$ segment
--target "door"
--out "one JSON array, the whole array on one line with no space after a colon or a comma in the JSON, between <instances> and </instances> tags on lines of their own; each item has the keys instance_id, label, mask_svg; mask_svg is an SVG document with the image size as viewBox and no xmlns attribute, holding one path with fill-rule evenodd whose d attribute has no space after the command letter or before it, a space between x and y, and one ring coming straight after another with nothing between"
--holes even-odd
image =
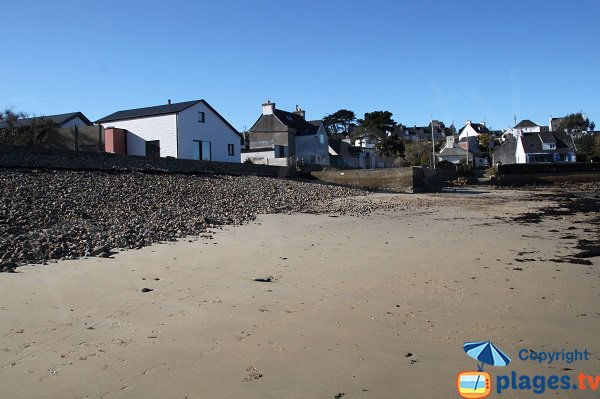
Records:
<instances>
[{"instance_id":1,"label":"door","mask_svg":"<svg viewBox=\"0 0 600 399\"><path fill-rule=\"evenodd\" d=\"M212 150L210 141L206 141L194 140L193 155L193 159L198 160L203 160L210 161L212 158Z\"/></svg>"},{"instance_id":2,"label":"door","mask_svg":"<svg viewBox=\"0 0 600 399\"><path fill-rule=\"evenodd\" d=\"M146 157L151 159L155 159L160 158L160 142L159 140L156 140L152 141L146 141Z\"/></svg>"}]
</instances>

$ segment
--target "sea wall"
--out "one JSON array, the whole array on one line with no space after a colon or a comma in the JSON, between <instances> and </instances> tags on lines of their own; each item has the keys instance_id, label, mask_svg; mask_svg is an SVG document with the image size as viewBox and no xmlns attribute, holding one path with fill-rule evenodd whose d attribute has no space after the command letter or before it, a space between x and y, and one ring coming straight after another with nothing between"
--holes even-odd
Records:
<instances>
[{"instance_id":1,"label":"sea wall","mask_svg":"<svg viewBox=\"0 0 600 399\"><path fill-rule=\"evenodd\" d=\"M399 168L375 169L333 170L312 172L312 176L320 180L328 183L342 185L397 192L414 192L437 191L441 188L438 174L426 168L416 167L397 167Z\"/></svg>"},{"instance_id":2,"label":"sea wall","mask_svg":"<svg viewBox=\"0 0 600 399\"><path fill-rule=\"evenodd\" d=\"M310 170L306 169L300 170L294 167L284 167L238 163L229 163L209 161L183 160L172 158L149 159L141 156L125 156L107 153L83 152L59 149L40 148L5 145L0 145L0 167L7 168L63 169L68 170L132 171L155 173L204 174L248 175L289 178L310 177Z\"/></svg>"},{"instance_id":3,"label":"sea wall","mask_svg":"<svg viewBox=\"0 0 600 399\"><path fill-rule=\"evenodd\" d=\"M535 184L550 185L556 183L589 183L600 182L600 163L547 163L543 164L515 164L499 165L495 183L502 185L528 185Z\"/></svg>"}]
</instances>

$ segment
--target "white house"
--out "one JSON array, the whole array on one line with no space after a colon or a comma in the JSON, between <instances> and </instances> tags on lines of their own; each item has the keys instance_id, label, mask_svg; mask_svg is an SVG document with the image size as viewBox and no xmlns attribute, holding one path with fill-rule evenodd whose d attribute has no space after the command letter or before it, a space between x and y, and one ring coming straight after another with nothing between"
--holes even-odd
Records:
<instances>
[{"instance_id":1,"label":"white house","mask_svg":"<svg viewBox=\"0 0 600 399\"><path fill-rule=\"evenodd\" d=\"M106 129L113 128L126 130L124 146L128 155L171 157L182 159L202 160L240 163L241 159L240 154L243 137L231 124L204 100L198 100L176 103L172 103L169 99L168 104L143 108L118 111L96 121Z\"/></svg>"},{"instance_id":2,"label":"white house","mask_svg":"<svg viewBox=\"0 0 600 399\"><path fill-rule=\"evenodd\" d=\"M576 147L571 135L565 132L540 132L538 133L530 133L521 135L517 139L515 158L516 163L533 163L566 162L576 162Z\"/></svg>"},{"instance_id":3,"label":"white house","mask_svg":"<svg viewBox=\"0 0 600 399\"><path fill-rule=\"evenodd\" d=\"M486 126L485 122L478 123L474 123L473 124L471 120L467 120L464 126L460 129L458 133L461 140L467 137L477 137L482 134L489 134L490 132Z\"/></svg>"},{"instance_id":4,"label":"white house","mask_svg":"<svg viewBox=\"0 0 600 399\"><path fill-rule=\"evenodd\" d=\"M516 138L524 134L531 133L538 133L550 130L545 126L541 126L530 120L526 119L522 120L511 129L508 131Z\"/></svg>"},{"instance_id":5,"label":"white house","mask_svg":"<svg viewBox=\"0 0 600 399\"><path fill-rule=\"evenodd\" d=\"M487 159L480 153L478 144L476 139L473 138L456 143L453 136L447 136L445 145L437 155L438 161L447 161L456 165L463 163L467 163L467 155L468 157L468 164L476 168L482 168L487 167Z\"/></svg>"},{"instance_id":6,"label":"white house","mask_svg":"<svg viewBox=\"0 0 600 399\"><path fill-rule=\"evenodd\" d=\"M350 139L342 139L338 137L330 137L328 141L329 145L330 162L332 166L343 168L359 168L366 169L375 168L377 165L377 159L374 148L367 148L354 146L350 144Z\"/></svg>"}]
</instances>

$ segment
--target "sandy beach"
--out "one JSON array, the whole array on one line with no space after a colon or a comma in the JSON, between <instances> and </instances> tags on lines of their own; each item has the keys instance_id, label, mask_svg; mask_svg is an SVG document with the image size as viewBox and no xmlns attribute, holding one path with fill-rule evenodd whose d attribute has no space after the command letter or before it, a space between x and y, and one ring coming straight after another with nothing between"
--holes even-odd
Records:
<instances>
[{"instance_id":1,"label":"sandy beach","mask_svg":"<svg viewBox=\"0 0 600 399\"><path fill-rule=\"evenodd\" d=\"M514 360L506 369L487 367L490 374L571 375L574 380L580 372L596 375L600 370L600 257L590 257L587 265L563 261L571 258L578 240L597 238L598 226L589 224L590 214L549 216L536 223L521 223L513 218L554 204L549 197L536 197L537 192L480 189L438 194L376 194L368 198L348 198L341 201L374 201L380 207L367 217L327 214L293 214L261 215L250 224L212 229L210 234L118 253L110 259L91 258L18 268L19 273L0 274L3 299L0 308L0 384L4 398L456 398L456 376L459 371L476 370L476 362L465 354L461 346L468 341L493 341ZM537 351L588 350L592 355L588 361L548 364L519 360L518 353L523 349ZM546 395L569 398L595 398L598 392L547 390ZM507 391L506 397L533 397L532 391ZM252 280L272 276L271 283Z\"/></svg>"}]
</instances>

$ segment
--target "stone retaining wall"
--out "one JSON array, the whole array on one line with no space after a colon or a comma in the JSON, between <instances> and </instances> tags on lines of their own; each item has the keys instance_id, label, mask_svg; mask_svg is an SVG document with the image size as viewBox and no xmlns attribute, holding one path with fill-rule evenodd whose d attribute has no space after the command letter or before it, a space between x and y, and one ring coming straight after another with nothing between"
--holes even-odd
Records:
<instances>
[{"instance_id":1,"label":"stone retaining wall","mask_svg":"<svg viewBox=\"0 0 600 399\"><path fill-rule=\"evenodd\" d=\"M292 167L282 167L262 165L206 161L184 160L172 158L149 159L141 156L124 156L107 153L96 153L54 149L4 145L0 145L0 167L9 168L62 169L73 170L128 171L136 171L150 173L208 174L249 175L288 178L302 178L310 177L310 170L298 170Z\"/></svg>"},{"instance_id":2,"label":"stone retaining wall","mask_svg":"<svg viewBox=\"0 0 600 399\"><path fill-rule=\"evenodd\" d=\"M369 188L379 190L385 190L397 192L413 192L436 191L440 189L439 177L435 172L425 168L417 167L399 167L397 168L366 170L362 169L356 170L334 170L313 172L312 176L327 183Z\"/></svg>"},{"instance_id":3,"label":"stone retaining wall","mask_svg":"<svg viewBox=\"0 0 600 399\"><path fill-rule=\"evenodd\" d=\"M502 185L523 185L538 184L547 185L557 183L591 183L600 182L600 163L549 163L545 164L520 164L500 165L498 168L498 174L495 183Z\"/></svg>"}]
</instances>

